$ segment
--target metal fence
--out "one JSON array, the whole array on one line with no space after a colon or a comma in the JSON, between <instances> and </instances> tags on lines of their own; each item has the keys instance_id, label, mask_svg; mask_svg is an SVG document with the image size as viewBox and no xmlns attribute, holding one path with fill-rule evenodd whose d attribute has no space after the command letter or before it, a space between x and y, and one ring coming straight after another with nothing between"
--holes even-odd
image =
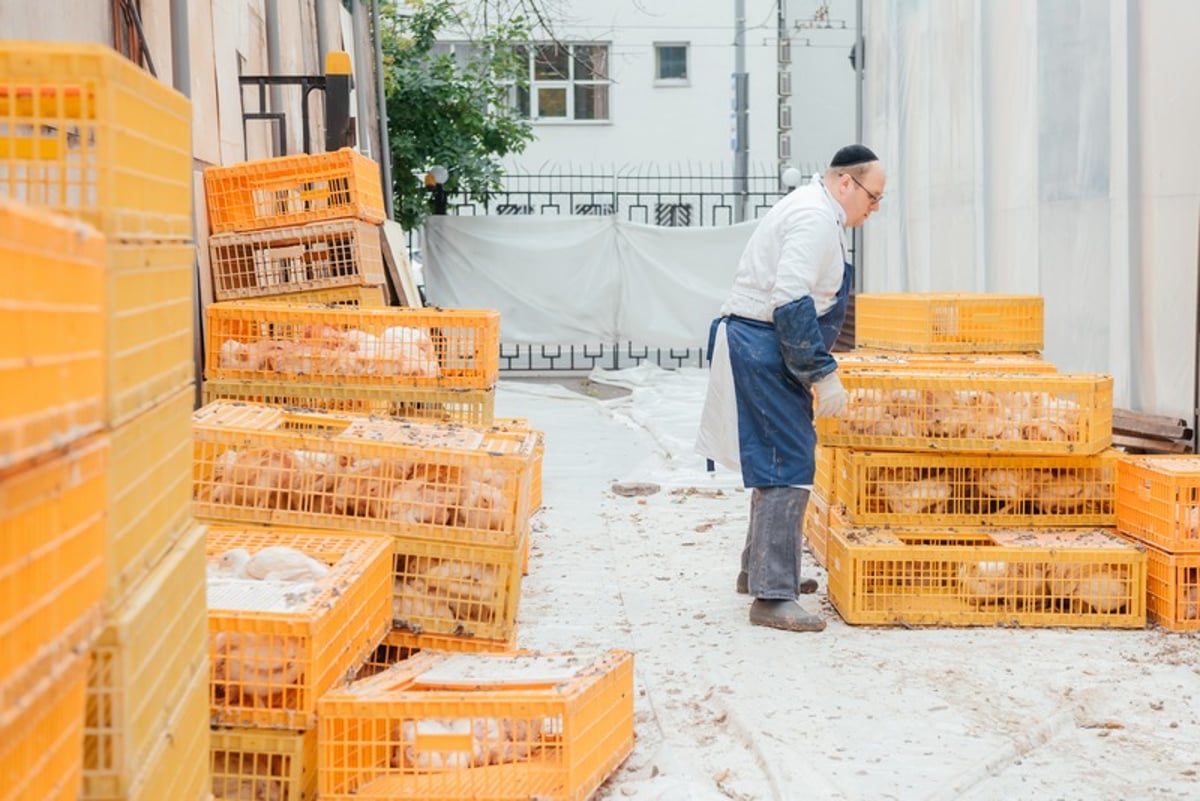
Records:
<instances>
[{"instance_id":1,"label":"metal fence","mask_svg":"<svg viewBox=\"0 0 1200 801\"><path fill-rule=\"evenodd\" d=\"M616 215L631 222L674 227L718 226L734 224L740 204L746 220L761 218L789 189L773 170L760 169L742 182L718 168L705 169L700 165L671 165L664 168L625 167L611 169L536 173L511 173L505 176L503 189L480 204L463 195L449 197L446 211L458 215ZM622 369L650 363L669 369L705 365L705 342L699 341L693 348L661 348L652 343L618 342L552 346L505 344L500 351L502 371L511 374L552 373L585 373L597 368ZM419 260L419 238L409 244ZM818 168L803 170L809 176Z\"/></svg>"}]
</instances>

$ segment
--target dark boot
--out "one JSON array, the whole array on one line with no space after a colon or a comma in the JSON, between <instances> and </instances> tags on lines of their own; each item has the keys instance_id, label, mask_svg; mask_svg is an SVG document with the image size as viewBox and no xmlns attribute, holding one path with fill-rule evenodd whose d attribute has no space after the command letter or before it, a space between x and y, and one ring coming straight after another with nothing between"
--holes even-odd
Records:
<instances>
[{"instance_id":1,"label":"dark boot","mask_svg":"<svg viewBox=\"0 0 1200 801\"><path fill-rule=\"evenodd\" d=\"M796 601L755 599L750 608L749 619L751 624L789 631L806 632L817 632L822 631L827 627L823 618L805 611Z\"/></svg>"},{"instance_id":2,"label":"dark boot","mask_svg":"<svg viewBox=\"0 0 1200 801\"><path fill-rule=\"evenodd\" d=\"M812 594L817 592L818 588L818 581L810 577L802 577L799 584L799 594ZM740 571L737 577L736 584L736 590L738 594L749 594L748 583L748 572L744 571Z\"/></svg>"}]
</instances>

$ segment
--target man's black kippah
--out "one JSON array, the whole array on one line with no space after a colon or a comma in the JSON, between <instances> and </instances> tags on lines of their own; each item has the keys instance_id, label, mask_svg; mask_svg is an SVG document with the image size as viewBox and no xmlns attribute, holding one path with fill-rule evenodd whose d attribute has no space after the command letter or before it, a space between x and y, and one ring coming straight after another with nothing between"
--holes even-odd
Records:
<instances>
[{"instance_id":1,"label":"man's black kippah","mask_svg":"<svg viewBox=\"0 0 1200 801\"><path fill-rule=\"evenodd\" d=\"M876 154L864 145L855 144L844 147L837 151L830 164L831 167L847 167L879 160Z\"/></svg>"}]
</instances>

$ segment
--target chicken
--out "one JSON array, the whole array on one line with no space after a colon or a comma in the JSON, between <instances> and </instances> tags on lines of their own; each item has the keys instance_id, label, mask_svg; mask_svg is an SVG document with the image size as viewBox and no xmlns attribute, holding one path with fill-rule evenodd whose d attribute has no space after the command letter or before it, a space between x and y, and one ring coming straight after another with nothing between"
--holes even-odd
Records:
<instances>
[{"instance_id":1,"label":"chicken","mask_svg":"<svg viewBox=\"0 0 1200 801\"><path fill-rule=\"evenodd\" d=\"M380 362L394 365L394 373L381 371L381 374L390 375L436 377L441 373L433 341L426 332L414 327L396 326L384 330L378 341Z\"/></svg>"},{"instance_id":2,"label":"chicken","mask_svg":"<svg viewBox=\"0 0 1200 801\"><path fill-rule=\"evenodd\" d=\"M1041 565L998 561L981 561L983 562L962 564L959 569L959 584L968 600L978 604L993 603L1021 604L1030 607L1040 604L1045 596L1047 590Z\"/></svg>"},{"instance_id":3,"label":"chicken","mask_svg":"<svg viewBox=\"0 0 1200 801\"><path fill-rule=\"evenodd\" d=\"M952 493L952 488L948 481L938 476L931 477L907 483L894 482L882 482L878 488L885 501L889 511L898 514L932 514L945 512Z\"/></svg>"},{"instance_id":4,"label":"chicken","mask_svg":"<svg viewBox=\"0 0 1200 801\"><path fill-rule=\"evenodd\" d=\"M491 619L499 605L499 599L502 588L499 575L496 567L453 560L444 560L427 568L423 575L431 597L449 606L457 618L485 622Z\"/></svg>"},{"instance_id":5,"label":"chicken","mask_svg":"<svg viewBox=\"0 0 1200 801\"><path fill-rule=\"evenodd\" d=\"M497 487L477 481L467 483L462 496L462 506L455 521L457 525L472 529L504 530L507 522L508 511L503 492Z\"/></svg>"},{"instance_id":6,"label":"chicken","mask_svg":"<svg viewBox=\"0 0 1200 801\"><path fill-rule=\"evenodd\" d=\"M294 489L299 487L296 458L288 451L269 448L253 448L238 452L228 452L214 467L212 492L210 498L212 503L243 507L281 509L292 509L297 499Z\"/></svg>"},{"instance_id":7,"label":"chicken","mask_svg":"<svg viewBox=\"0 0 1200 801\"><path fill-rule=\"evenodd\" d=\"M1029 470L1017 468L992 468L979 470L976 477L976 483L982 494L990 498L1006 500L1012 502L1019 502L1029 499L1032 489L1032 476Z\"/></svg>"},{"instance_id":8,"label":"chicken","mask_svg":"<svg viewBox=\"0 0 1200 801\"><path fill-rule=\"evenodd\" d=\"M235 632L218 632L213 639L215 654L213 665L213 683L228 701L247 703L269 702L282 697L287 691L295 689L301 678L301 649L298 639L274 635L258 635Z\"/></svg>"},{"instance_id":9,"label":"chicken","mask_svg":"<svg viewBox=\"0 0 1200 801\"><path fill-rule=\"evenodd\" d=\"M1086 612L1101 613L1117 613L1123 611L1131 595L1131 581L1128 567L1124 565L1103 565L1095 569L1081 568L1075 574L1072 597L1072 606Z\"/></svg>"},{"instance_id":10,"label":"chicken","mask_svg":"<svg viewBox=\"0 0 1200 801\"><path fill-rule=\"evenodd\" d=\"M417 633L440 621L449 624L457 624L457 619L452 609L441 600L431 597L429 588L422 579L415 578L405 581L396 577L392 604L394 624L400 628L405 628Z\"/></svg>"},{"instance_id":11,"label":"chicken","mask_svg":"<svg viewBox=\"0 0 1200 801\"><path fill-rule=\"evenodd\" d=\"M1100 489L1088 473L1081 474L1074 470L1064 470L1057 473L1043 471L1039 473L1031 492L1032 497L1042 513L1077 514L1085 511L1101 502Z\"/></svg>"},{"instance_id":12,"label":"chicken","mask_svg":"<svg viewBox=\"0 0 1200 801\"><path fill-rule=\"evenodd\" d=\"M362 460L339 474L333 493L333 509L334 513L363 517L385 518L389 498L397 485L406 478L410 471L407 465L395 461L375 460Z\"/></svg>"},{"instance_id":13,"label":"chicken","mask_svg":"<svg viewBox=\"0 0 1200 801\"><path fill-rule=\"evenodd\" d=\"M280 775L282 766L268 754L252 754L236 752L212 751L212 791L215 801L287 801L285 781Z\"/></svg>"},{"instance_id":14,"label":"chicken","mask_svg":"<svg viewBox=\"0 0 1200 801\"><path fill-rule=\"evenodd\" d=\"M393 486L387 498L381 502L382 514L372 514L371 516L417 524L451 525L460 506L463 491L460 469L444 465L418 464L404 479Z\"/></svg>"},{"instance_id":15,"label":"chicken","mask_svg":"<svg viewBox=\"0 0 1200 801\"><path fill-rule=\"evenodd\" d=\"M330 569L328 565L294 548L287 546L267 546L254 553L244 565L242 571L245 577L269 581L310 581L318 579L328 574Z\"/></svg>"}]
</instances>

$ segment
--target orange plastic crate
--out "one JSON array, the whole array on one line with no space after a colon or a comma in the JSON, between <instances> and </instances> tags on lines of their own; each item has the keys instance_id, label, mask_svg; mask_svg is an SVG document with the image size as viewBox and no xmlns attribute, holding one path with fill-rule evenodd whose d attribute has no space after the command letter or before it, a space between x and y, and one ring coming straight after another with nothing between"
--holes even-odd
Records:
<instances>
[{"instance_id":1,"label":"orange plastic crate","mask_svg":"<svg viewBox=\"0 0 1200 801\"><path fill-rule=\"evenodd\" d=\"M313 801L316 797L317 769L317 728L304 731L276 731L261 729L240 729L214 728L211 733L211 758L212 788L217 799L278 799L282 801Z\"/></svg>"},{"instance_id":2,"label":"orange plastic crate","mask_svg":"<svg viewBox=\"0 0 1200 801\"><path fill-rule=\"evenodd\" d=\"M1146 622L1146 552L1117 537L1112 529L1054 529L1034 530L910 528L853 528L834 510L830 516L828 550L829 598L847 623L873 625L971 626L982 625L1143 628Z\"/></svg>"},{"instance_id":3,"label":"orange plastic crate","mask_svg":"<svg viewBox=\"0 0 1200 801\"><path fill-rule=\"evenodd\" d=\"M47 676L53 666L76 652L87 649L100 628L106 569L105 550L106 520L105 495L110 447L107 435L98 434L70 447L66 453L0 476L0 710L12 708Z\"/></svg>"},{"instance_id":4,"label":"orange plastic crate","mask_svg":"<svg viewBox=\"0 0 1200 801\"><path fill-rule=\"evenodd\" d=\"M1056 366L1035 354L968 354L962 353L940 354L904 353L877 349L857 348L853 351L833 354L842 372L867 370L872 371L882 370L950 372L996 374L1032 374L1057 372Z\"/></svg>"},{"instance_id":5,"label":"orange plastic crate","mask_svg":"<svg viewBox=\"0 0 1200 801\"><path fill-rule=\"evenodd\" d=\"M192 238L192 108L188 99L111 48L98 44L0 41L0 194L38 206L46 206L91 224L112 241L133 239L186 241Z\"/></svg>"},{"instance_id":6,"label":"orange plastic crate","mask_svg":"<svg viewBox=\"0 0 1200 801\"><path fill-rule=\"evenodd\" d=\"M386 219L379 168L376 162L348 147L337 151L311 155L293 155L248 162L224 167L213 166L205 169L204 176L210 231L215 234L292 226L339 218L355 218L379 224Z\"/></svg>"},{"instance_id":7,"label":"orange plastic crate","mask_svg":"<svg viewBox=\"0 0 1200 801\"><path fill-rule=\"evenodd\" d=\"M111 431L112 453L108 484L108 534L107 538L108 578L105 600L107 610L115 610L140 586L142 581L179 539L191 530L192 428L194 390L188 387Z\"/></svg>"},{"instance_id":8,"label":"orange plastic crate","mask_svg":"<svg viewBox=\"0 0 1200 801\"><path fill-rule=\"evenodd\" d=\"M211 304L207 311L205 378L272 382L293 381L352 387L488 389L494 386L499 374L499 313L494 310L472 309L332 307L305 306L249 301Z\"/></svg>"},{"instance_id":9,"label":"orange plastic crate","mask_svg":"<svg viewBox=\"0 0 1200 801\"><path fill-rule=\"evenodd\" d=\"M362 285L377 286L386 283L379 225L359 220L336 220L305 225L241 233L217 234L209 238L209 247L214 297L220 301Z\"/></svg>"},{"instance_id":10,"label":"orange plastic crate","mask_svg":"<svg viewBox=\"0 0 1200 801\"><path fill-rule=\"evenodd\" d=\"M5 801L75 801L79 796L82 774L83 707L87 675L88 654L68 654L50 672L42 675L45 680L41 686L15 703L5 703L0 709L0 776L5 777L0 796Z\"/></svg>"},{"instance_id":11,"label":"orange plastic crate","mask_svg":"<svg viewBox=\"0 0 1200 801\"><path fill-rule=\"evenodd\" d=\"M193 509L199 517L314 528L362 529L437 542L516 549L529 528L529 476L536 441L534 435L496 430L290 410L270 406L223 401L206 406L195 414Z\"/></svg>"},{"instance_id":12,"label":"orange plastic crate","mask_svg":"<svg viewBox=\"0 0 1200 801\"><path fill-rule=\"evenodd\" d=\"M494 548L427 541L399 535L394 540L395 564L392 603L392 626L416 634L430 634L503 641L514 637L521 584L525 537L512 546Z\"/></svg>"},{"instance_id":13,"label":"orange plastic crate","mask_svg":"<svg viewBox=\"0 0 1200 801\"><path fill-rule=\"evenodd\" d=\"M1122 536L1144 548L1148 558L1147 571L1147 600L1149 621L1167 630L1180 632L1200 630L1200 553L1173 554L1151 545L1139 542L1136 538L1121 530Z\"/></svg>"},{"instance_id":14,"label":"orange plastic crate","mask_svg":"<svg viewBox=\"0 0 1200 801\"><path fill-rule=\"evenodd\" d=\"M813 489L831 500L834 496L836 484L836 461L838 454L841 449L818 444L814 450L814 474Z\"/></svg>"},{"instance_id":15,"label":"orange plastic crate","mask_svg":"<svg viewBox=\"0 0 1200 801\"><path fill-rule=\"evenodd\" d=\"M269 404L316 411L400 417L431 422L491 425L494 421L495 389L453 389L406 387L371 387L275 381L269 382L213 379L204 382L203 391L205 404L224 399Z\"/></svg>"},{"instance_id":16,"label":"orange plastic crate","mask_svg":"<svg viewBox=\"0 0 1200 801\"><path fill-rule=\"evenodd\" d=\"M0 470L25 461L99 430L104 422L104 340L105 334L104 237L80 223L0 198L0 262L5 266L0 281Z\"/></svg>"},{"instance_id":17,"label":"orange plastic crate","mask_svg":"<svg viewBox=\"0 0 1200 801\"><path fill-rule=\"evenodd\" d=\"M577 654L450 654L420 653L386 671L324 696L319 705L319 794L322 801L357 801L405 798L453 801L470 799L572 801L586 800L631 752L633 745L633 655L615 650L591 659Z\"/></svg>"},{"instance_id":18,"label":"orange plastic crate","mask_svg":"<svg viewBox=\"0 0 1200 801\"><path fill-rule=\"evenodd\" d=\"M1052 456L869 452L844 449L837 457L837 482L834 500L845 507L848 519L858 525L1019 526L1113 526L1116 522L1115 506L1117 466L1121 454L1114 449L1092 456Z\"/></svg>"},{"instance_id":19,"label":"orange plastic crate","mask_svg":"<svg viewBox=\"0 0 1200 801\"><path fill-rule=\"evenodd\" d=\"M841 379L849 395L845 412L839 417L818 417L815 423L819 441L826 445L869 449L915 451L930 450L990 453L1090 454L1105 450L1112 442L1112 376L1085 374L1047 374L1031 376L1007 376L976 374L942 374L886 371L848 372Z\"/></svg>"},{"instance_id":20,"label":"orange plastic crate","mask_svg":"<svg viewBox=\"0 0 1200 801\"><path fill-rule=\"evenodd\" d=\"M386 287L378 284L368 286L353 286L311 290L278 295L263 296L255 299L265 302L280 303L296 305L316 305L340 307L384 307L389 306Z\"/></svg>"},{"instance_id":21,"label":"orange plastic crate","mask_svg":"<svg viewBox=\"0 0 1200 801\"><path fill-rule=\"evenodd\" d=\"M822 566L826 566L826 560L828 537L828 523L831 504L822 494L814 489L810 494L803 521L802 532L815 561Z\"/></svg>"},{"instance_id":22,"label":"orange plastic crate","mask_svg":"<svg viewBox=\"0 0 1200 801\"><path fill-rule=\"evenodd\" d=\"M173 723L183 700L193 691L196 676L202 674L207 684L206 601L204 578L204 531L196 526L178 542L120 609L111 611L93 650L87 690L84 747L84 791L80 797L94 801L139 797L132 791L164 740L177 737L179 747L185 743ZM201 718L207 736L207 709ZM168 795L150 795L146 798L172 798Z\"/></svg>"},{"instance_id":23,"label":"orange plastic crate","mask_svg":"<svg viewBox=\"0 0 1200 801\"><path fill-rule=\"evenodd\" d=\"M353 673L391 627L392 547L391 537L296 529L240 528L211 523L206 548L210 571L223 552L240 547L253 554L265 547L287 545L329 566L330 571L290 604L278 585L209 577L208 604L209 652L213 675L210 698L214 725L301 730L314 726L317 698Z\"/></svg>"},{"instance_id":24,"label":"orange plastic crate","mask_svg":"<svg viewBox=\"0 0 1200 801\"><path fill-rule=\"evenodd\" d=\"M427 633L415 634L410 631L394 629L386 635L374 652L363 664L356 675L356 679L361 679L377 674L423 651L430 651L450 653L497 653L516 651L517 629L514 625L510 638L503 640L491 640L453 635L443 635Z\"/></svg>"},{"instance_id":25,"label":"orange plastic crate","mask_svg":"<svg viewBox=\"0 0 1200 801\"><path fill-rule=\"evenodd\" d=\"M1124 457L1118 465L1117 503L1117 525L1119 529L1170 553L1200 553L1200 457L1193 455L1151 455Z\"/></svg>"},{"instance_id":26,"label":"orange plastic crate","mask_svg":"<svg viewBox=\"0 0 1200 801\"><path fill-rule=\"evenodd\" d=\"M858 347L930 353L959 353L1040 352L1044 345L1043 298L1035 295L1007 295L980 293L907 293L885 294L857 294L855 302L855 342Z\"/></svg>"},{"instance_id":27,"label":"orange plastic crate","mask_svg":"<svg viewBox=\"0 0 1200 801\"><path fill-rule=\"evenodd\" d=\"M498 418L493 421L492 425L503 431L530 432L536 436L535 457L533 462L531 478L531 495L530 504L531 512L535 512L541 508L543 500L542 491L544 451L544 432L530 428L528 420L524 418Z\"/></svg>"}]
</instances>

